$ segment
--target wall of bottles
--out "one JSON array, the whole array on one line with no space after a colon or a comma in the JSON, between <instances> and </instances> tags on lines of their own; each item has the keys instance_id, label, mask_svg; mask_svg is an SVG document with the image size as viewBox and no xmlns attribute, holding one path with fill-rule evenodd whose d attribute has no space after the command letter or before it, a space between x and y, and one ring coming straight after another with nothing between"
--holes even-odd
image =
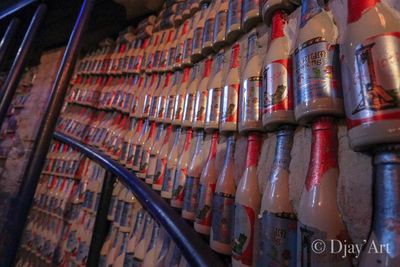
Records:
<instances>
[{"instance_id":1,"label":"wall of bottles","mask_svg":"<svg viewBox=\"0 0 400 267\"><path fill-rule=\"evenodd\" d=\"M329 1L305 0L300 7L293 1L213 0L209 1L168 1L158 17L149 17L134 28L123 31L115 41L106 39L79 61L58 125L57 130L101 150L135 173L157 192L188 221L192 222L195 231L206 236L211 248L220 254L231 256L232 266L304 265L309 266L351 266L352 262L374 267L380 261L391 267L400 262L399 234L383 221L397 224L400 219L393 186L400 177L400 156L397 144L400 140L400 78L398 72L400 65L400 40L399 5L394 1L363 0ZM133 204L133 197L122 185L116 184L109 219L114 222L102 251L101 266L186 266L186 262L175 259L178 251L167 235L136 203L130 211L132 215L121 215L122 206ZM364 253L338 249L338 244L352 244L337 204L337 180L339 175L338 150L339 145L337 122L345 117L347 121L347 135L351 149L374 154L375 210L370 239L363 244ZM308 166L307 175L298 205L295 210L289 197L291 153L295 129L305 127L311 130L311 156L299 163ZM269 169L258 169L262 138L267 135L276 138L272 163ZM262 191L259 185L257 175L267 171L269 177ZM375 243L392 248L372 253L364 252ZM240 151L236 141L247 139L246 150ZM237 153L246 155L244 162L237 162Z\"/></svg>"},{"instance_id":2,"label":"wall of bottles","mask_svg":"<svg viewBox=\"0 0 400 267\"><path fill-rule=\"evenodd\" d=\"M82 156L79 152L64 144L54 141L47 157L35 195L34 201L23 237L17 266L72 266L85 266L88 254L91 239L103 181L106 171L94 162Z\"/></svg>"}]
</instances>

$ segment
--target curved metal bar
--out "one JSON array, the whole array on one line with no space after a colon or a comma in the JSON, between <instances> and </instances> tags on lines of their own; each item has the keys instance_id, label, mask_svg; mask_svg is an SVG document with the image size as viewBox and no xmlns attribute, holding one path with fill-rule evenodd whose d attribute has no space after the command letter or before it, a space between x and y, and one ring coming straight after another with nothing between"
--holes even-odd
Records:
<instances>
[{"instance_id":1,"label":"curved metal bar","mask_svg":"<svg viewBox=\"0 0 400 267\"><path fill-rule=\"evenodd\" d=\"M129 171L101 152L94 148L90 148L76 140L61 133L55 132L54 137L58 140L71 146L78 150L86 156L100 164L103 168L117 176L117 178L129 188L139 201L147 210L167 231L181 250L188 263L192 266L225 266L220 259L193 230L168 204L133 173Z\"/></svg>"},{"instance_id":2,"label":"curved metal bar","mask_svg":"<svg viewBox=\"0 0 400 267\"><path fill-rule=\"evenodd\" d=\"M17 12L34 3L36 3L39 1L37 0L22 0L24 1L20 1L9 8L5 9L4 11L0 12L0 20L2 20L11 15L13 15Z\"/></svg>"},{"instance_id":3,"label":"curved metal bar","mask_svg":"<svg viewBox=\"0 0 400 267\"><path fill-rule=\"evenodd\" d=\"M3 61L5 57L7 50L13 39L16 33L17 28L20 23L20 20L17 18L13 18L10 22L5 32L3 37L0 42L0 68L3 64Z\"/></svg>"}]
</instances>

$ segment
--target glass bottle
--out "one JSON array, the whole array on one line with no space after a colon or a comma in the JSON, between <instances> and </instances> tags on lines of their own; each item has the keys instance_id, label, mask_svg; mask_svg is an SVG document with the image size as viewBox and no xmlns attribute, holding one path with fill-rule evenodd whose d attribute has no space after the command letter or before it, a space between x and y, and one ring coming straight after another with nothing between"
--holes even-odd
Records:
<instances>
[{"instance_id":1,"label":"glass bottle","mask_svg":"<svg viewBox=\"0 0 400 267\"><path fill-rule=\"evenodd\" d=\"M296 48L293 58L295 111L295 116L296 120L302 123L310 121L317 116L341 116L344 114L342 93L339 64L339 54L337 42L337 28L330 14L318 5L318 0L308 0L303 3L301 7L301 12L300 27L296 42Z\"/></svg>"},{"instance_id":2,"label":"glass bottle","mask_svg":"<svg viewBox=\"0 0 400 267\"><path fill-rule=\"evenodd\" d=\"M398 76L400 65L400 60L398 56L400 52L400 23L396 11L391 9L386 3L376 0L348 0L348 18L344 40L341 50L343 54L342 71L345 107L347 117L348 133L351 147L356 150L362 150L376 144L385 143L398 143L400 139L399 119L400 115L400 80Z\"/></svg>"},{"instance_id":3,"label":"glass bottle","mask_svg":"<svg viewBox=\"0 0 400 267\"><path fill-rule=\"evenodd\" d=\"M238 184L235 198L234 225L232 248L232 266L253 266L254 262L253 254L255 253L254 249L256 237L255 235L257 226L257 216L260 210L261 198L258 184L257 171L259 155L261 148L261 139L259 134L255 133L251 133L248 137L248 142L246 164L245 170Z\"/></svg>"},{"instance_id":4,"label":"glass bottle","mask_svg":"<svg viewBox=\"0 0 400 267\"><path fill-rule=\"evenodd\" d=\"M240 87L239 61L240 53L240 43L236 43L231 47L230 64L229 71L227 75L226 80L223 87L221 97L221 114L220 118L219 127L220 132L237 131L238 109L238 102Z\"/></svg>"},{"instance_id":5,"label":"glass bottle","mask_svg":"<svg viewBox=\"0 0 400 267\"><path fill-rule=\"evenodd\" d=\"M339 240L343 244L347 238L347 232L338 209L337 200L337 179L339 174L338 163L338 144L337 127L331 117L320 117L313 122L312 127L312 141L311 154L306 181L302 192L298 209L298 222L297 239L298 263L308 266L317 266L321 261L328 266L351 266L349 255L336 254L330 253L334 245L330 240L334 239ZM315 240L321 240L326 246L325 250L320 253L316 253L311 249L315 248Z\"/></svg>"}]
</instances>

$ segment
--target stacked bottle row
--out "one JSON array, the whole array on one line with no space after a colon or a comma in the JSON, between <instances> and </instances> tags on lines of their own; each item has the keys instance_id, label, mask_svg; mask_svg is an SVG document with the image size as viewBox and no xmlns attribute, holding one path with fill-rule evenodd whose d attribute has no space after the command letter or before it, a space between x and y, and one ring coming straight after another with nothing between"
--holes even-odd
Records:
<instances>
[{"instance_id":1,"label":"stacked bottle row","mask_svg":"<svg viewBox=\"0 0 400 267\"><path fill-rule=\"evenodd\" d=\"M99 266L112 266L116 267L121 266L187 266L186 260L181 255L180 249L174 243L169 235L141 206L130 192L121 183L116 183L114 188L108 216L108 218L112 223L106 239L101 250L100 262Z\"/></svg>"},{"instance_id":2,"label":"stacked bottle row","mask_svg":"<svg viewBox=\"0 0 400 267\"><path fill-rule=\"evenodd\" d=\"M21 244L17 266L51 266L55 264L59 266L85 266L88 254L103 181L106 171L93 161L83 157L79 152L64 144L54 141L46 159L46 166L42 173L35 195L33 205L30 213Z\"/></svg>"}]
</instances>

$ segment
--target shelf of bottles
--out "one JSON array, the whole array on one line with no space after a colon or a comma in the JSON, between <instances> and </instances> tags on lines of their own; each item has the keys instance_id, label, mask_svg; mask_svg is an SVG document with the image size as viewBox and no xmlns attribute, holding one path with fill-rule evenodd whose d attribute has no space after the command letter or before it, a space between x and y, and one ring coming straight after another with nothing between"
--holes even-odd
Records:
<instances>
[{"instance_id":1,"label":"shelf of bottles","mask_svg":"<svg viewBox=\"0 0 400 267\"><path fill-rule=\"evenodd\" d=\"M400 80L396 72L400 67L400 60L393 60L400 52L400 24L394 7L376 0L348 0L348 19L344 24L332 15L333 1L323 4L316 0L303 1L299 12L293 12L300 3L289 1L221 0L168 2L157 18L149 17L136 28L122 32L116 41L106 40L79 61L57 128L58 131L99 149L137 175L157 192L187 220L191 222L195 231L205 236L213 250L230 258L233 266L303 265L316 267L320 261L329 266L351 266L351 255L329 254L330 249L314 252L311 244L320 239L328 246L330 239L349 240L337 204L336 186L338 174L338 139L336 119L347 116L350 146L357 151L375 151L375 209L383 210L388 206L390 197L381 181L385 172L398 181L400 156L398 151L400 114ZM134 266L184 266L188 265L163 231L139 206L131 211L135 215L130 232L121 230L120 206L131 198L122 184L116 184L113 194L113 208L109 214L114 221L101 253L103 266L119 266L133 258ZM298 209L294 210L289 199L289 166L294 133L298 125L312 128L312 146L308 173ZM389 262L389 266L399 263L398 234L380 224L390 213L382 211L375 217L370 242L388 240L396 249L395 254L383 253L372 256L364 253L361 262L365 267L370 262ZM270 170L262 170L271 174L265 190L261 193L256 179L262 135L266 132L277 137L274 160ZM239 135L247 137L246 167L240 179L236 182L235 145ZM225 151L224 164L218 165L216 155L222 145ZM400 213L392 207L398 223ZM144 233L147 246L139 242ZM338 42L338 30L340 35L343 41ZM124 248L126 256L120 257Z\"/></svg>"}]
</instances>

